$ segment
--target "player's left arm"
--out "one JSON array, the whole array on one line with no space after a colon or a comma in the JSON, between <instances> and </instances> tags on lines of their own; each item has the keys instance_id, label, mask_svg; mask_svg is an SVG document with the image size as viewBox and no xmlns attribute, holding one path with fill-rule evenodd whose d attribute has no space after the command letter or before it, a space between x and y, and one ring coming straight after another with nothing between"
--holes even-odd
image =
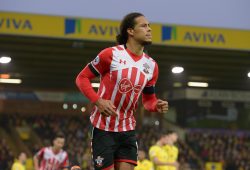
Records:
<instances>
[{"instance_id":1,"label":"player's left arm","mask_svg":"<svg viewBox=\"0 0 250 170\"><path fill-rule=\"evenodd\" d=\"M153 112L155 112L166 113L168 110L168 102L157 98L155 92L155 85L157 81L158 77L158 66L156 62L155 64L154 70L153 74L152 79L148 82L143 90L142 97L142 101L144 106L146 110Z\"/></svg>"},{"instance_id":2,"label":"player's left arm","mask_svg":"<svg viewBox=\"0 0 250 170\"><path fill-rule=\"evenodd\" d=\"M177 146L174 146L175 156L175 160L177 161L178 160L179 150Z\"/></svg>"},{"instance_id":3,"label":"player's left arm","mask_svg":"<svg viewBox=\"0 0 250 170\"><path fill-rule=\"evenodd\" d=\"M65 157L64 161L62 163L62 167L61 165L62 169L63 170L69 170L69 164L68 153Z\"/></svg>"},{"instance_id":4,"label":"player's left arm","mask_svg":"<svg viewBox=\"0 0 250 170\"><path fill-rule=\"evenodd\" d=\"M18 170L19 169L17 165L14 163L12 166L11 170Z\"/></svg>"}]
</instances>

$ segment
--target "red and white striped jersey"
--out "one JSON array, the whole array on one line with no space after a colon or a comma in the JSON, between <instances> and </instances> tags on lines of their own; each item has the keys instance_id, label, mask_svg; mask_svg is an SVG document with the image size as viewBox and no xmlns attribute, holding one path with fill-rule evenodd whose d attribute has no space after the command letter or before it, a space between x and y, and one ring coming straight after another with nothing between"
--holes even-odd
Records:
<instances>
[{"instance_id":1,"label":"red and white striped jersey","mask_svg":"<svg viewBox=\"0 0 250 170\"><path fill-rule=\"evenodd\" d=\"M140 95L144 87L154 86L157 80L158 74L158 67L155 61L144 53L140 56L137 56L124 47L124 45L121 45L105 49L98 54L98 55L89 65L93 70L99 74L101 79L98 94L101 98L111 100L116 107L116 111L118 114L118 116L112 116L106 117L100 114L96 106L94 107L90 117L90 120L94 127L107 131L119 132L124 131L134 130L136 122L133 114L137 106L137 102Z\"/></svg>"},{"instance_id":2,"label":"red and white striped jersey","mask_svg":"<svg viewBox=\"0 0 250 170\"><path fill-rule=\"evenodd\" d=\"M69 162L67 153L65 151L61 150L57 153L54 153L52 149L52 147L45 147L38 151L38 153L36 155L40 161L40 163L39 170L60 170L64 167L68 167L69 166Z\"/></svg>"}]
</instances>

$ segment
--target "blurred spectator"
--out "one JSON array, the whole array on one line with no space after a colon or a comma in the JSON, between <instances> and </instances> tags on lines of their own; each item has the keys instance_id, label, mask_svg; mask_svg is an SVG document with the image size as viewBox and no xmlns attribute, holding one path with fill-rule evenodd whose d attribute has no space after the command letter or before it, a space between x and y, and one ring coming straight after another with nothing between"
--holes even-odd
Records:
<instances>
[{"instance_id":1,"label":"blurred spectator","mask_svg":"<svg viewBox=\"0 0 250 170\"><path fill-rule=\"evenodd\" d=\"M11 169L11 167L13 160L13 154L11 150L9 148L7 144L5 139L0 138L0 170L4 170Z\"/></svg>"},{"instance_id":2,"label":"blurred spectator","mask_svg":"<svg viewBox=\"0 0 250 170\"><path fill-rule=\"evenodd\" d=\"M149 160L146 158L146 154L144 150L139 149L138 152L138 156L137 167L136 165L135 170L154 170L153 163Z\"/></svg>"},{"instance_id":3,"label":"blurred spectator","mask_svg":"<svg viewBox=\"0 0 250 170\"><path fill-rule=\"evenodd\" d=\"M213 130L215 131L207 130L191 130L187 135L187 142L202 159L205 162L219 162L223 164L226 169L245 170L249 168L250 164L250 158L249 153L250 149L249 145L250 139L250 133L243 133L239 131L233 132L225 130Z\"/></svg>"},{"instance_id":4,"label":"blurred spectator","mask_svg":"<svg viewBox=\"0 0 250 170\"><path fill-rule=\"evenodd\" d=\"M18 158L17 159L13 164L11 170L25 170L26 168L25 169L25 165L27 158L26 153L22 152L18 154Z\"/></svg>"},{"instance_id":5,"label":"blurred spectator","mask_svg":"<svg viewBox=\"0 0 250 170\"><path fill-rule=\"evenodd\" d=\"M45 170L49 169L60 170L58 169L68 170L69 164L68 156L67 152L62 149L64 145L65 141L65 138L63 134L61 133L57 133L54 137L53 141L53 145L48 147L44 147L37 152L33 158L34 162L34 166L35 170Z\"/></svg>"},{"instance_id":6,"label":"blurred spectator","mask_svg":"<svg viewBox=\"0 0 250 170\"><path fill-rule=\"evenodd\" d=\"M180 170L200 170L202 169L200 160L207 162L221 162L227 170L229 170L236 166L236 170L248 170L250 166L250 132L236 132L213 130L200 130L192 130L188 131L186 141L179 140L177 144L179 151L179 156L178 160L180 164ZM32 127L39 136L45 146L51 145L50 141L53 137L53 134L59 130L63 132L66 138L65 149L68 153L71 165L78 165L87 170L92 168L90 145L90 125L88 119L82 115L20 115L16 114L6 115L1 115L6 122L0 125L4 129L8 132L8 126L19 126L26 125ZM157 135L162 129L161 126L144 124L145 125L139 124L137 128L138 135L137 135L139 147L148 152L150 146L156 143ZM0 170L10 169L13 159L12 153L4 139L0 139ZM39 147L36 143L29 147L33 154L38 151ZM230 159L234 160L232 165Z\"/></svg>"}]
</instances>

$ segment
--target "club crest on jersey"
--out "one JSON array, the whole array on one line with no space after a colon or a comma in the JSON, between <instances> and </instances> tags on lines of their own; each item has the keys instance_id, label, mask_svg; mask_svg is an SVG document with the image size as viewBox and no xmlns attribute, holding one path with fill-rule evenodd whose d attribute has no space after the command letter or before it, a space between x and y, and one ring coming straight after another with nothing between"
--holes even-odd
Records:
<instances>
[{"instance_id":1,"label":"club crest on jersey","mask_svg":"<svg viewBox=\"0 0 250 170\"><path fill-rule=\"evenodd\" d=\"M105 159L100 156L99 156L95 159L96 163L96 166L99 167L103 166L103 160Z\"/></svg>"},{"instance_id":2,"label":"club crest on jersey","mask_svg":"<svg viewBox=\"0 0 250 170\"><path fill-rule=\"evenodd\" d=\"M150 66L146 63L144 63L143 66L144 69L143 70L144 73L149 74L149 72Z\"/></svg>"},{"instance_id":3,"label":"club crest on jersey","mask_svg":"<svg viewBox=\"0 0 250 170\"><path fill-rule=\"evenodd\" d=\"M126 78L124 78L120 80L119 85L119 92L125 94L131 91L132 90L137 94L140 90L141 89L141 85L137 85L133 86L132 82L128 79Z\"/></svg>"},{"instance_id":4,"label":"club crest on jersey","mask_svg":"<svg viewBox=\"0 0 250 170\"><path fill-rule=\"evenodd\" d=\"M93 64L96 65L98 64L100 60L98 55L93 61Z\"/></svg>"}]
</instances>

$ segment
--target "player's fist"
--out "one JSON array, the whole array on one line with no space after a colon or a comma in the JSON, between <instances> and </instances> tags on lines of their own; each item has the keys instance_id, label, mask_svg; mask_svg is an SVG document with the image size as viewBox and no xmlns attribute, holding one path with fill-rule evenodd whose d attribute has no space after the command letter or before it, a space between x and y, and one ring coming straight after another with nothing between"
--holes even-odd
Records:
<instances>
[{"instance_id":1,"label":"player's fist","mask_svg":"<svg viewBox=\"0 0 250 170\"><path fill-rule=\"evenodd\" d=\"M167 101L164 101L160 99L158 99L156 104L156 108L159 113L166 113L168 110L168 106L169 108L168 103Z\"/></svg>"},{"instance_id":2,"label":"player's fist","mask_svg":"<svg viewBox=\"0 0 250 170\"><path fill-rule=\"evenodd\" d=\"M78 166L73 166L72 165L71 170L80 170L82 169Z\"/></svg>"}]
</instances>

